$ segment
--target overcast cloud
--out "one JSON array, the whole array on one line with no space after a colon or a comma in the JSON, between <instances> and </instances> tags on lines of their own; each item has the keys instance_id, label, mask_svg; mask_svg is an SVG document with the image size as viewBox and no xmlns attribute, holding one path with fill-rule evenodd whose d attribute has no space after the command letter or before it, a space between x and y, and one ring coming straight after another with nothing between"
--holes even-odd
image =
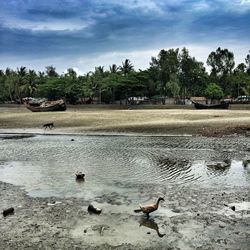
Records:
<instances>
[{"instance_id":1,"label":"overcast cloud","mask_svg":"<svg viewBox=\"0 0 250 250\"><path fill-rule=\"evenodd\" d=\"M70 67L74 67L80 72L84 73L91 70L96 66L102 65L107 67L113 63L119 64L127 58L138 68L144 69L148 67L151 56L156 56L159 50L186 46L190 51L191 55L204 62L210 52L218 47L227 48L234 52L237 63L243 62L250 47L250 0L161 0L125 0L121 1L111 0L45 0L41 1L31 0L1 0L0 19L0 68L25 66L37 70L44 70L47 65L54 65L59 73Z\"/></svg>"}]
</instances>

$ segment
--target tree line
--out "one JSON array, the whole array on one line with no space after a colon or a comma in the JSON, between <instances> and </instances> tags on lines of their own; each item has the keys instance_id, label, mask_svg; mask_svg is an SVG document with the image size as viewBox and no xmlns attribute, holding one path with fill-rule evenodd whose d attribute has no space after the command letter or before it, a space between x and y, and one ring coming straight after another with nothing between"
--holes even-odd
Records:
<instances>
[{"instance_id":1,"label":"tree line","mask_svg":"<svg viewBox=\"0 0 250 250\"><path fill-rule=\"evenodd\" d=\"M56 68L51 65L46 67L44 72L27 69L23 66L14 70L8 68L0 70L0 102L15 102L20 103L23 97L41 97L53 100L61 98L65 98L67 102L73 104L77 103L80 98L94 98L98 100L98 103L113 103L119 100L128 100L129 97L147 97L152 100L161 100L164 105L165 97L186 98L193 96L204 96L211 99L219 99L225 97L236 97L240 95L250 95L250 51L246 56L245 61L236 66L233 52L219 47L216 51L212 51L208 56L206 64L212 69L208 73L203 63L196 60L195 57L190 56L188 49L172 49L166 50L162 49L156 57L152 57L148 69L144 70L135 70L133 65L128 58L119 66L113 64L106 69L102 66L95 67L95 70L80 76L70 67L66 73L60 75L56 72Z\"/></svg>"}]
</instances>

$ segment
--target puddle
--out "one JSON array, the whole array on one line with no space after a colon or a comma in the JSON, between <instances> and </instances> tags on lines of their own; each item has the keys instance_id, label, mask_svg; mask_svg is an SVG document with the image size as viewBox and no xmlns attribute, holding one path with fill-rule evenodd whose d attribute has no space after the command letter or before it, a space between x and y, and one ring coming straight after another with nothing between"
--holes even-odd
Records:
<instances>
[{"instance_id":1,"label":"puddle","mask_svg":"<svg viewBox=\"0 0 250 250\"><path fill-rule=\"evenodd\" d=\"M148 242L156 240L165 236L165 231L167 230L163 224L156 220L151 219L147 220L146 218L140 217L136 220L132 217L127 218L127 216L122 214L115 214L113 213L110 215L105 214L105 216L91 216L86 222L86 218L84 221L79 220L75 228L71 230L72 237L82 239L80 238L84 238L89 243L94 245L106 243L114 246L122 244L144 244Z\"/></svg>"},{"instance_id":2,"label":"puddle","mask_svg":"<svg viewBox=\"0 0 250 250\"><path fill-rule=\"evenodd\" d=\"M0 181L23 186L30 196L48 197L52 196L63 197L77 197L91 200L95 197L94 201L100 202L103 196L111 202L115 200L118 205L124 202L130 203L142 198L137 191L153 187L167 187L172 184L182 186L189 185L226 187L231 186L250 187L250 175L248 168L244 168L242 160L250 156L249 150L250 139L245 137L227 138L183 137L158 137L104 136L74 136L74 142L71 136L64 136L54 135L48 136L38 135L40 136L8 140L2 140L0 144ZM85 174L85 181L76 183L75 174L78 170ZM230 164L226 167L211 167L211 163L221 162L225 160ZM115 193L114 197L109 195Z\"/></svg>"}]
</instances>

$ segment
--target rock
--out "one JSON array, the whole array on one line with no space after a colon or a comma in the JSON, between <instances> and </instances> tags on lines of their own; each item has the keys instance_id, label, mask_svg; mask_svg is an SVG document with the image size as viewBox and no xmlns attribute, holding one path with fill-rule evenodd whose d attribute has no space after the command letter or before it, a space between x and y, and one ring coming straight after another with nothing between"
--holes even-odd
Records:
<instances>
[{"instance_id":1,"label":"rock","mask_svg":"<svg viewBox=\"0 0 250 250\"><path fill-rule=\"evenodd\" d=\"M13 207L3 210L3 216L5 217L14 213L14 208Z\"/></svg>"},{"instance_id":2,"label":"rock","mask_svg":"<svg viewBox=\"0 0 250 250\"><path fill-rule=\"evenodd\" d=\"M223 205L226 206L233 210L234 212L236 210L235 206L230 206L226 204Z\"/></svg>"},{"instance_id":3,"label":"rock","mask_svg":"<svg viewBox=\"0 0 250 250\"><path fill-rule=\"evenodd\" d=\"M84 175L82 172L76 172L75 176L76 174L76 180L80 180L83 181L85 177L85 173Z\"/></svg>"},{"instance_id":4,"label":"rock","mask_svg":"<svg viewBox=\"0 0 250 250\"><path fill-rule=\"evenodd\" d=\"M100 214L102 211L102 209L95 207L91 204L88 206L88 212L91 213Z\"/></svg>"}]
</instances>

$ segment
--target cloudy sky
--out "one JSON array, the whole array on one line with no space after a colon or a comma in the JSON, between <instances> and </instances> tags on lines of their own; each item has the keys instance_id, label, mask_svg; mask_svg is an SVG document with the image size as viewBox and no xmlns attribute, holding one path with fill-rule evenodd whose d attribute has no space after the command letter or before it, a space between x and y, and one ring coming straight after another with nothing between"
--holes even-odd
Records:
<instances>
[{"instance_id":1,"label":"cloudy sky","mask_svg":"<svg viewBox=\"0 0 250 250\"><path fill-rule=\"evenodd\" d=\"M16 67L25 66L29 68L44 71L46 65L54 65L60 73L71 67L75 68L78 72L83 73L93 70L95 66L107 66L115 63L120 65L126 58L130 59L137 69L144 69L148 67L151 56L156 56L159 50L186 46L192 56L205 63L209 53L219 47L227 48L234 52L236 63L243 62L250 48L250 0L45 0L41 1L35 0L0 0L0 68L4 69L8 67L15 69Z\"/></svg>"}]
</instances>

